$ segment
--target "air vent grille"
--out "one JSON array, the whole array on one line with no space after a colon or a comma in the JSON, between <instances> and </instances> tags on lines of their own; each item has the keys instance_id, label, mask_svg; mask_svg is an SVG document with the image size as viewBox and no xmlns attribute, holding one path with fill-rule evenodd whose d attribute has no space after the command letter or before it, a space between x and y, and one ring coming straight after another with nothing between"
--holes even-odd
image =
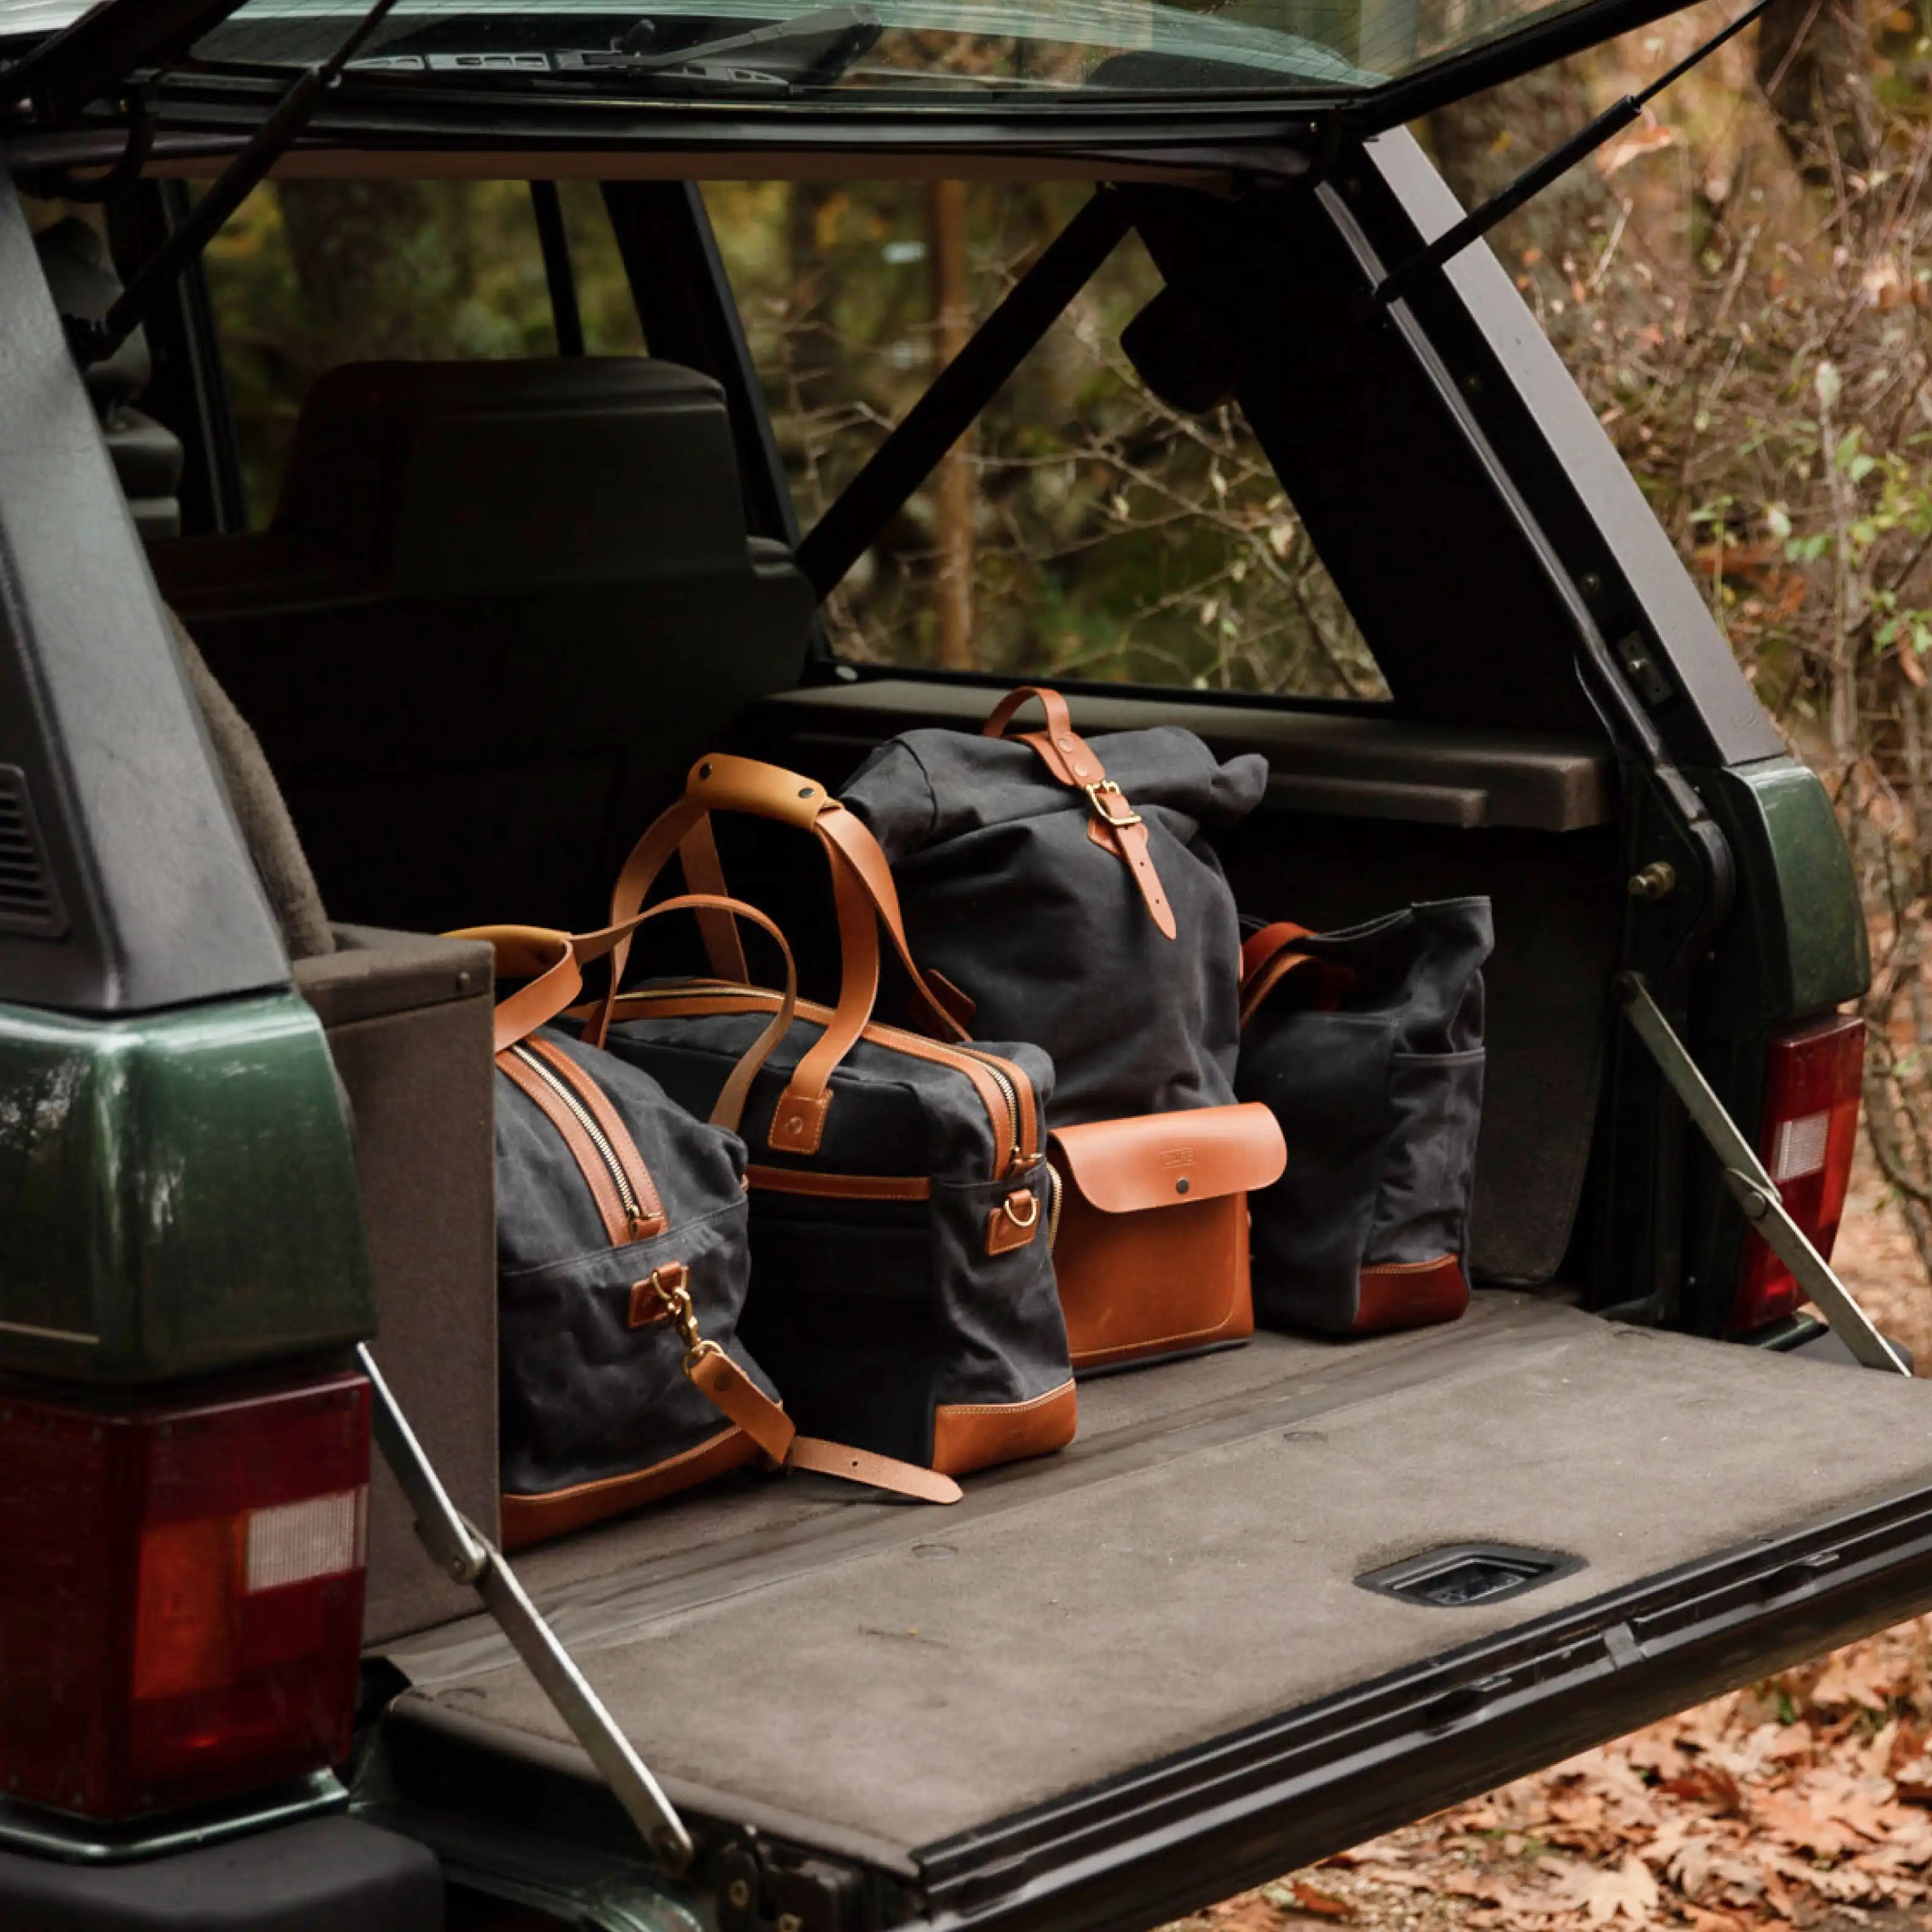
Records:
<instances>
[{"instance_id":1,"label":"air vent grille","mask_svg":"<svg viewBox=\"0 0 1932 1932\"><path fill-rule=\"evenodd\" d=\"M0 765L0 932L53 938L64 930L64 919L44 854L24 772L17 767Z\"/></svg>"}]
</instances>

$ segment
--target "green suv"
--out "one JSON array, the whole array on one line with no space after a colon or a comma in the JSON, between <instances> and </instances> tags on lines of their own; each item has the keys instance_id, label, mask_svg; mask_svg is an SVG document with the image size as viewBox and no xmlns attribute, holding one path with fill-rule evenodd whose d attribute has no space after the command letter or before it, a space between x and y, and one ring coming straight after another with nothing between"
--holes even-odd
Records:
<instances>
[{"instance_id":1,"label":"green suv","mask_svg":"<svg viewBox=\"0 0 1932 1932\"><path fill-rule=\"evenodd\" d=\"M1427 110L1665 11L1666 0L1237 0L1216 11L1144 0L867 0L785 14L759 0L688 0L647 16L546 0L0 0L0 1927L373 1932L518 1920L677 1932L1133 1932L1932 1604L1931 1400L1899 1375L1860 1374L1759 1234L1750 1154L1711 1151L1734 1121L1797 1228L1828 1252L1856 1138L1866 944L1852 869L1821 786L1784 748L1617 454L1488 251L1426 252L1462 214L1404 125ZM974 1478L950 1511L892 1506L808 1478L727 1485L498 1558L489 951L448 932L491 920L594 926L620 857L699 754L732 749L838 784L874 745L914 725L974 725L1016 671L1054 676L1084 730L1173 722L1271 764L1267 799L1222 851L1244 911L1327 928L1416 900L1486 892L1496 920L1470 1314L1453 1325L1346 1344L1269 1334L1240 1351L1085 1384L1072 1448ZM878 616L908 506L1124 250L1136 298L1090 310L1177 434L1240 436L1327 588L1343 674L1294 681L1196 650L1213 612L1168 598L1162 649L1074 660L1022 609L996 662ZM760 329L698 184L1049 184L1066 218L802 530ZM240 328L203 243L259 182L501 184L527 212L548 307L533 353L340 359L303 394L264 506L238 370L276 346ZM745 848L730 875L794 933L808 981L827 953L790 852ZM585 354L584 250L608 262L633 352Z\"/></svg>"}]
</instances>

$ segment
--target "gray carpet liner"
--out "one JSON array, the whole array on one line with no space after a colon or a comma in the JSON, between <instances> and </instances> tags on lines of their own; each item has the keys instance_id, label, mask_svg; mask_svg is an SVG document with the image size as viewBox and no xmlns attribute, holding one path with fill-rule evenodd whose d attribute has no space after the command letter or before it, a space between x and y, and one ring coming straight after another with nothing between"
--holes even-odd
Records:
<instances>
[{"instance_id":1,"label":"gray carpet liner","mask_svg":"<svg viewBox=\"0 0 1932 1932\"><path fill-rule=\"evenodd\" d=\"M968 1502L949 1511L831 1502L794 1484L703 1499L525 1561L522 1569L656 1771L682 1783L914 1849L1686 1562L1904 1490L1924 1480L1932 1390L1846 1370L1624 1328L1520 1295L1484 1294L1463 1324L1354 1349L1264 1336L1248 1350L1083 1388L1082 1440L1060 1456L968 1483ZM392 1653L417 1684L404 1704L496 1732L506 1749L568 1733L500 1641L473 1618L412 1640ZM1354 1575L1441 1543L1496 1540L1563 1550L1587 1559L1581 1572L1484 1610L1414 1606L1356 1588ZM622 1543L626 1562L608 1568L591 1551Z\"/></svg>"}]
</instances>

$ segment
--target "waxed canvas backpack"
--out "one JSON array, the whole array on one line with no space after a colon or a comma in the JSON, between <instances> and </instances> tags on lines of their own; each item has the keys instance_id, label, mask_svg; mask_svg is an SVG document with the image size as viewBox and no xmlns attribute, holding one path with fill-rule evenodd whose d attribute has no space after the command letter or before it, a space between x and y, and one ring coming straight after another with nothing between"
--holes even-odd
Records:
<instances>
[{"instance_id":1,"label":"waxed canvas backpack","mask_svg":"<svg viewBox=\"0 0 1932 1932\"><path fill-rule=\"evenodd\" d=\"M1234 903L1206 835L1237 822L1262 800L1268 767L1258 753L1220 762L1193 732L1167 726L1082 739L1058 692L1027 686L1007 694L979 733L917 729L890 740L860 766L841 797L875 834L894 870L910 945L935 994L980 1034L1032 1041L1048 1052L1055 1066L1053 1126L1232 1103L1238 1041L1239 929ZM1046 728L1007 736L1007 725L1030 700L1044 710Z\"/></svg>"}]
</instances>

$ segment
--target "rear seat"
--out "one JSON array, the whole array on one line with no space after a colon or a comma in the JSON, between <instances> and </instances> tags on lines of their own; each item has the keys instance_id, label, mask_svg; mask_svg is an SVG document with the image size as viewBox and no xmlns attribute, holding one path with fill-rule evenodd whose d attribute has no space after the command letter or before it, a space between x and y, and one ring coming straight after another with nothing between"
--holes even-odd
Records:
<instances>
[{"instance_id":1,"label":"rear seat","mask_svg":"<svg viewBox=\"0 0 1932 1932\"><path fill-rule=\"evenodd\" d=\"M747 536L725 401L716 383L680 365L638 358L561 360L347 364L321 379L304 404L280 503L271 529L256 536L164 540L152 547L156 575L278 773L331 914L362 924L434 931L505 918L562 926L593 924L627 844L746 706L798 680L814 602L783 548Z\"/></svg>"}]
</instances>

